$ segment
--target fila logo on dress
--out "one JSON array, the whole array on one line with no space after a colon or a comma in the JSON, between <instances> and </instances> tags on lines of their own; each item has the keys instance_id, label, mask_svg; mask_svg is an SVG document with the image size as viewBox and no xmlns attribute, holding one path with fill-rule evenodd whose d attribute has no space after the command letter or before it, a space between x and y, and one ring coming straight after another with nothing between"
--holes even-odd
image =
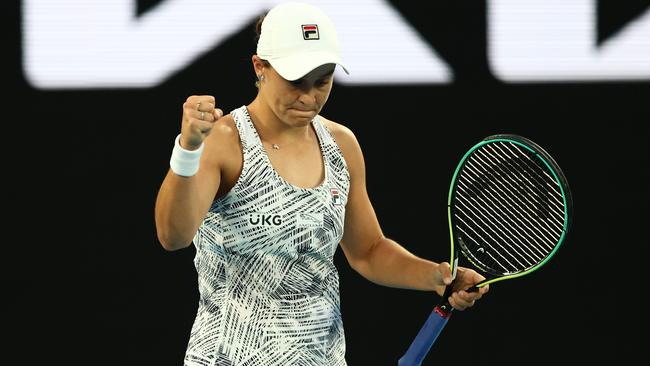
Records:
<instances>
[{"instance_id":1,"label":"fila logo on dress","mask_svg":"<svg viewBox=\"0 0 650 366\"><path fill-rule=\"evenodd\" d=\"M339 190L337 188L333 188L329 190L332 198L332 203L335 205L341 205L342 203Z\"/></svg>"}]
</instances>

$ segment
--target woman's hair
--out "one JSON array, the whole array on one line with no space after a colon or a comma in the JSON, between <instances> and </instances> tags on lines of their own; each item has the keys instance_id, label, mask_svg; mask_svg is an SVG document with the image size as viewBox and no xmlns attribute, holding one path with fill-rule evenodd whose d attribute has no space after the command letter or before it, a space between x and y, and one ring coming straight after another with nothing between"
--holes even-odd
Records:
<instances>
[{"instance_id":1,"label":"woman's hair","mask_svg":"<svg viewBox=\"0 0 650 366\"><path fill-rule=\"evenodd\" d=\"M266 15L264 14L259 17L256 24L255 29L256 36L255 40L256 44L258 42L261 35L261 31L262 23Z\"/></svg>"},{"instance_id":2,"label":"woman's hair","mask_svg":"<svg viewBox=\"0 0 650 366\"><path fill-rule=\"evenodd\" d=\"M256 45L259 41L261 34L262 23L266 15L267 14L264 14L259 17L255 26L255 31L256 35L255 39L255 43ZM266 60L262 60L262 61L266 67L271 67L270 63ZM259 81L257 80L255 81L255 85L258 89L259 87Z\"/></svg>"}]
</instances>

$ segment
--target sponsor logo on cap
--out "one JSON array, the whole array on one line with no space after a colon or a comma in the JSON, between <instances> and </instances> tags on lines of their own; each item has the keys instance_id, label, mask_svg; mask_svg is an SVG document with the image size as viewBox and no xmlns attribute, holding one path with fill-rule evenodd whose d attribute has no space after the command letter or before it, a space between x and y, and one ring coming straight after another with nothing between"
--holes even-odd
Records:
<instances>
[{"instance_id":1,"label":"sponsor logo on cap","mask_svg":"<svg viewBox=\"0 0 650 366\"><path fill-rule=\"evenodd\" d=\"M317 40L319 39L319 35L318 26L315 24L310 24L306 25L302 25L302 29L303 37L306 40Z\"/></svg>"}]
</instances>

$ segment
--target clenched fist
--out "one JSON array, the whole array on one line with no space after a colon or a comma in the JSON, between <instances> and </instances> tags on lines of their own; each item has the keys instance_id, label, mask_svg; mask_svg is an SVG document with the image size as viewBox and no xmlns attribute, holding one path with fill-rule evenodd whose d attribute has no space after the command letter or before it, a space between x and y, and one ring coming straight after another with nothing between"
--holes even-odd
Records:
<instances>
[{"instance_id":1,"label":"clenched fist","mask_svg":"<svg viewBox=\"0 0 650 366\"><path fill-rule=\"evenodd\" d=\"M209 135L216 121L223 116L223 111L215 106L215 97L208 95L194 95L187 98L183 106L183 111L180 142L182 148L189 150L197 150L208 135Z\"/></svg>"}]
</instances>

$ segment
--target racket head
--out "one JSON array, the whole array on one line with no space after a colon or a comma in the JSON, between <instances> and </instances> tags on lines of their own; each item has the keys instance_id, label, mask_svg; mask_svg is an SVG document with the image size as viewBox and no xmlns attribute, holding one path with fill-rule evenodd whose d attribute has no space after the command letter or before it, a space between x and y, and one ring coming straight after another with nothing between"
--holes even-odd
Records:
<instances>
[{"instance_id":1,"label":"racket head","mask_svg":"<svg viewBox=\"0 0 650 366\"><path fill-rule=\"evenodd\" d=\"M456 168L450 186L448 200L448 214L451 246L450 263L455 278L460 251L485 278L477 287L498 281L518 277L533 272L545 264L554 255L565 240L572 222L573 204L570 188L566 177L553 157L539 145L527 138L514 134L499 134L486 137L467 151Z\"/></svg>"}]
</instances>

